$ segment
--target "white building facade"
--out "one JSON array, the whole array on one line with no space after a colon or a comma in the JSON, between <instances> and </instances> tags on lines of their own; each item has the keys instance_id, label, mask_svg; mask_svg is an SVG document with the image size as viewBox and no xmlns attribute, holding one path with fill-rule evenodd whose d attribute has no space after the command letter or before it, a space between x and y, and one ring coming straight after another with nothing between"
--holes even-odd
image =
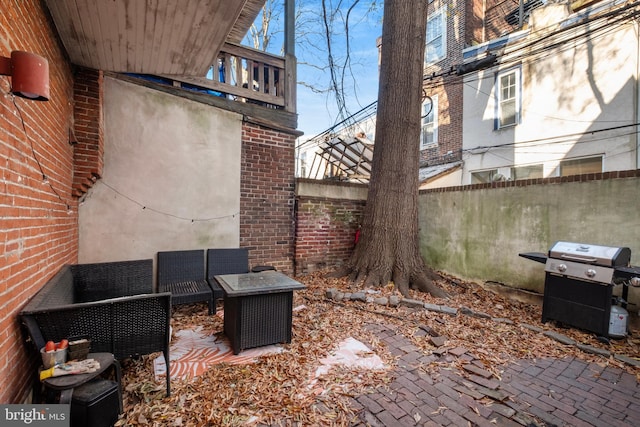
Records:
<instances>
[{"instance_id":1,"label":"white building facade","mask_svg":"<svg viewBox=\"0 0 640 427\"><path fill-rule=\"evenodd\" d=\"M633 169L638 168L639 76L640 61L639 50L638 6L620 1L604 1L573 14L568 4L551 4L532 11L528 29L464 50L465 65L481 60L491 54L497 56L493 66L464 74L463 155L462 185L504 180L529 179Z\"/></svg>"}]
</instances>

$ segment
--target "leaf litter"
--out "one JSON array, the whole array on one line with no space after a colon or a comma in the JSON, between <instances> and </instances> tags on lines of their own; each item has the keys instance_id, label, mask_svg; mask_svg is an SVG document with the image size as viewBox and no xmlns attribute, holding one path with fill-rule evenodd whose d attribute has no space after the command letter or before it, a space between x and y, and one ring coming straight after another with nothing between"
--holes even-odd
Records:
<instances>
[{"instance_id":1,"label":"leaf litter","mask_svg":"<svg viewBox=\"0 0 640 427\"><path fill-rule=\"evenodd\" d=\"M283 346L284 352L260 356L254 363L235 365L220 362L199 376L171 381L171 396L167 398L164 380L154 381L153 361L160 353L123 361L123 413L115 426L167 426L186 427L219 426L346 426L358 423L357 410L351 406L351 399L374 389L384 387L393 380L396 359L366 325L380 322L408 338L426 355L463 347L473 354L476 363L499 379L502 365L528 359L576 357L603 366L614 366L640 378L640 369L616 359L583 352L574 346L566 346L528 328L524 324L561 333L580 343L640 360L640 339L637 332L624 339L603 343L591 334L575 329L560 328L553 323L541 324L541 306L515 301L484 288L479 284L445 276L439 284L452 296L445 301L411 290L411 298L428 303L469 309L484 315L476 316L460 314L456 316L402 306L393 307L354 301L333 301L325 297L325 291L331 287L347 294L362 290L344 278L331 278L324 270L295 278L308 287L304 290L294 292L294 307L301 307L293 311L292 342ZM334 364L325 375L313 378L321 360L335 350L339 343L350 337L363 341L390 369L358 369ZM205 304L177 306L172 316L172 333L201 326L222 335L223 319L208 315ZM457 369L464 375L465 358L438 359L420 368L436 377L443 370ZM435 347L425 331L446 336L444 349ZM392 285L371 290L377 296L399 295Z\"/></svg>"}]
</instances>

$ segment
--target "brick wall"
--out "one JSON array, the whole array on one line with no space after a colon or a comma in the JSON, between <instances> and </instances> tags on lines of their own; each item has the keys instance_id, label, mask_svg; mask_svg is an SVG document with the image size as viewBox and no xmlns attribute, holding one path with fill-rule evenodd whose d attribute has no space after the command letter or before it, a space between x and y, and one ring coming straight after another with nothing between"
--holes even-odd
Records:
<instances>
[{"instance_id":1,"label":"brick wall","mask_svg":"<svg viewBox=\"0 0 640 427\"><path fill-rule=\"evenodd\" d=\"M249 122L243 122L242 134L240 220L240 246L249 249L251 266L260 265L274 265L277 269L286 273L293 273L294 219L293 215L294 197L294 148L296 135L268 128Z\"/></svg>"},{"instance_id":2,"label":"brick wall","mask_svg":"<svg viewBox=\"0 0 640 427\"><path fill-rule=\"evenodd\" d=\"M103 76L101 71L78 67L75 73L74 96L74 122L73 127L74 159L74 165L73 192L75 196L79 197L88 191L102 174L104 149L102 100L103 88L102 82Z\"/></svg>"},{"instance_id":3,"label":"brick wall","mask_svg":"<svg viewBox=\"0 0 640 427\"><path fill-rule=\"evenodd\" d=\"M446 58L425 68L424 91L428 96L438 96L438 145L421 151L420 156L421 165L436 165L461 160L462 153L463 78L455 74L456 67L463 63L462 50L471 45L496 38L514 30L503 18L518 6L517 0L489 0L485 2L477 0L468 0L459 4L446 0L435 0L429 6L429 14L445 7L447 24Z\"/></svg>"},{"instance_id":4,"label":"brick wall","mask_svg":"<svg viewBox=\"0 0 640 427\"><path fill-rule=\"evenodd\" d=\"M507 15L519 7L519 3L518 0L488 0L485 6L485 39L482 41L487 41L501 37L506 34L517 30L517 27L510 26L504 18Z\"/></svg>"},{"instance_id":5,"label":"brick wall","mask_svg":"<svg viewBox=\"0 0 640 427\"><path fill-rule=\"evenodd\" d=\"M338 267L348 260L354 248L356 232L361 221L365 201L332 199L317 197L299 196L297 202L296 255L296 274L302 274L321 269Z\"/></svg>"},{"instance_id":6,"label":"brick wall","mask_svg":"<svg viewBox=\"0 0 640 427\"><path fill-rule=\"evenodd\" d=\"M355 236L361 222L367 196L368 188L367 184L358 184L345 182L323 181L300 178L296 182L296 241L295 250L296 274L302 274L312 272L319 269L340 267L351 256L355 243Z\"/></svg>"},{"instance_id":7,"label":"brick wall","mask_svg":"<svg viewBox=\"0 0 640 427\"><path fill-rule=\"evenodd\" d=\"M0 340L3 344L0 348L0 403L20 403L26 398L30 388L31 375L36 370L36 359L26 346L19 325L17 314L29 298L65 263L75 262L77 258L77 204L71 193L73 162L73 149L69 142L69 130L71 125L73 84L71 70L64 57L39 0L6 0L0 3L0 55L8 57L13 49L37 53L48 60L50 72L50 101L39 102L11 96L10 91L10 76L0 76L0 304Z\"/></svg>"},{"instance_id":8,"label":"brick wall","mask_svg":"<svg viewBox=\"0 0 640 427\"><path fill-rule=\"evenodd\" d=\"M433 1L428 8L430 14L444 7L446 11L447 34L446 47L446 58L425 68L426 77L423 85L425 94L432 97L437 96L438 100L438 145L421 151L420 156L421 165L437 165L461 159L462 139L462 101L463 87L461 77L455 75L455 67L462 62L462 52L465 47L465 21L468 17L467 10L473 6L465 3L455 4L450 1Z\"/></svg>"},{"instance_id":9,"label":"brick wall","mask_svg":"<svg viewBox=\"0 0 640 427\"><path fill-rule=\"evenodd\" d=\"M484 32L483 28L485 12L484 8L485 4L485 0L467 0L465 8L465 46L468 47L478 43L484 42Z\"/></svg>"}]
</instances>

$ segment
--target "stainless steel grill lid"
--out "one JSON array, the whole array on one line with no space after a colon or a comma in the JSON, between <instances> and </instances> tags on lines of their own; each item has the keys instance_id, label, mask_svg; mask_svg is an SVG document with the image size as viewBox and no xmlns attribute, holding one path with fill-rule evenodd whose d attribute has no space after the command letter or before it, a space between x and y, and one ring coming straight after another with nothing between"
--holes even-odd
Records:
<instances>
[{"instance_id":1,"label":"stainless steel grill lid","mask_svg":"<svg viewBox=\"0 0 640 427\"><path fill-rule=\"evenodd\" d=\"M621 266L629 266L631 254L630 248L624 247L612 247L571 242L557 241L549 250L549 257L561 260L604 266L614 267Z\"/></svg>"}]
</instances>

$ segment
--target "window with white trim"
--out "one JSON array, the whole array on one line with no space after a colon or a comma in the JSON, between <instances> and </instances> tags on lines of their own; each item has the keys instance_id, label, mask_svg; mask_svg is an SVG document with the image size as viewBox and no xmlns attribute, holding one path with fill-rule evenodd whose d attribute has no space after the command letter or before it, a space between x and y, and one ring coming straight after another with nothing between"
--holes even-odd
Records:
<instances>
[{"instance_id":1,"label":"window with white trim","mask_svg":"<svg viewBox=\"0 0 640 427\"><path fill-rule=\"evenodd\" d=\"M425 57L425 61L428 65L440 61L446 57L446 8L442 7L431 16L428 18L427 27Z\"/></svg>"},{"instance_id":2,"label":"window with white trim","mask_svg":"<svg viewBox=\"0 0 640 427\"><path fill-rule=\"evenodd\" d=\"M438 141L438 99L437 95L426 98L422 104L421 125L420 150L422 150L437 145Z\"/></svg>"},{"instance_id":3,"label":"window with white trim","mask_svg":"<svg viewBox=\"0 0 640 427\"><path fill-rule=\"evenodd\" d=\"M520 83L520 69L516 68L508 71L499 73L496 80L496 110L496 129L517 125L520 120L521 90Z\"/></svg>"}]
</instances>

